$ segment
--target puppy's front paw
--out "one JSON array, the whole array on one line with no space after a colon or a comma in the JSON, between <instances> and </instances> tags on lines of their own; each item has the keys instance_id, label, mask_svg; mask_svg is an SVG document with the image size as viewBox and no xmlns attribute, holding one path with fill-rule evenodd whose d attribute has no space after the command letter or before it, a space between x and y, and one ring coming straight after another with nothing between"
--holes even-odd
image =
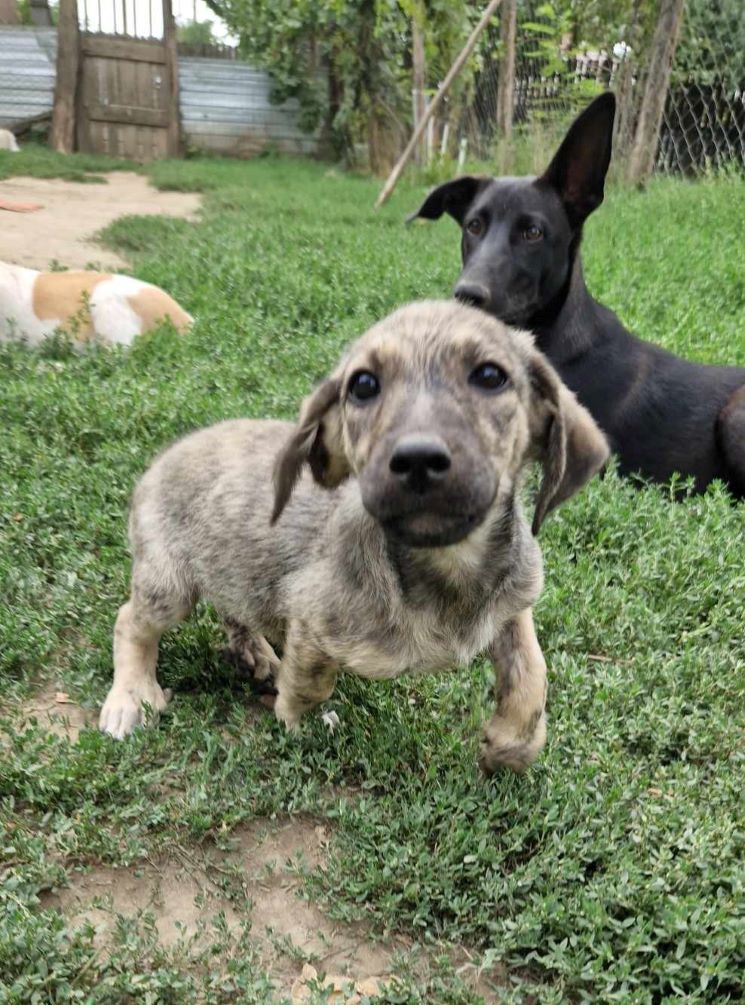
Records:
<instances>
[{"instance_id":1,"label":"puppy's front paw","mask_svg":"<svg viewBox=\"0 0 745 1005\"><path fill-rule=\"evenodd\" d=\"M544 711L540 709L527 721L519 726L508 719L496 714L486 725L481 743L479 757L479 766L485 774L490 775L500 768L508 768L518 773L526 770L536 759L544 746L546 738L546 720Z\"/></svg>"},{"instance_id":2,"label":"puppy's front paw","mask_svg":"<svg viewBox=\"0 0 745 1005\"><path fill-rule=\"evenodd\" d=\"M304 710L295 703L287 699L280 689L280 691L274 703L274 712L277 719L284 724L288 731L295 731L298 729Z\"/></svg>"},{"instance_id":3,"label":"puppy's front paw","mask_svg":"<svg viewBox=\"0 0 745 1005\"><path fill-rule=\"evenodd\" d=\"M99 729L116 739L122 739L140 725L149 724L153 725L157 722L160 712L166 707L172 696L170 689L163 690L156 682L138 682L137 685L128 687L115 685L111 689L102 708L99 719Z\"/></svg>"}]
</instances>

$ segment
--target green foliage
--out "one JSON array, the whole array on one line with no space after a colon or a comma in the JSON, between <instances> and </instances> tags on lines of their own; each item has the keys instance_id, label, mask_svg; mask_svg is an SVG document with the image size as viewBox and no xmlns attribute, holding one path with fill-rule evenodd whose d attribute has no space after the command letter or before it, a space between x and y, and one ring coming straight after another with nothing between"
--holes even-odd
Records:
<instances>
[{"instance_id":1,"label":"green foliage","mask_svg":"<svg viewBox=\"0 0 745 1005\"><path fill-rule=\"evenodd\" d=\"M688 0L684 15L681 37L675 57L673 80L683 82L694 81L701 85L710 85L718 81L734 91L745 87L745 21L741 0Z\"/></svg>"},{"instance_id":2,"label":"green foliage","mask_svg":"<svg viewBox=\"0 0 745 1005\"><path fill-rule=\"evenodd\" d=\"M15 175L29 175L41 178L57 178L65 180L96 184L106 184L101 172L117 170L135 171L139 168L130 161L115 159L104 155L86 154L73 154L62 157L54 153L49 147L36 143L23 143L20 152L0 151L0 180Z\"/></svg>"},{"instance_id":3,"label":"green foliage","mask_svg":"<svg viewBox=\"0 0 745 1005\"><path fill-rule=\"evenodd\" d=\"M158 186L207 193L199 223L137 216L110 226L105 239L133 259L137 276L165 286L198 320L186 338L163 329L125 351L73 352L62 344L34 352L12 344L0 348L0 683L0 1001L112 1003L127 1001L264 1005L279 1001L253 955L250 934L211 924L200 946L164 949L151 925L120 918L112 950L97 954L90 927L65 922L46 897L87 865L114 863L129 870L181 847L215 849L246 821L310 812L328 823L333 836L326 863L310 875L309 893L338 919L365 916L376 934L399 931L445 961L424 981L412 969L378 1005L482 1005L451 960L467 956L499 985L495 997L504 1002L722 1005L740 1000L745 951L742 802L745 651L742 629L744 509L717 489L674 505L664 487L637 488L609 473L553 515L541 535L547 586L537 609L538 632L550 667L549 744L538 765L523 777L481 778L474 763L480 723L491 702L491 672L483 662L449 675L370 683L343 677L331 702L343 724L332 736L313 718L293 737L257 711L232 670L220 661L220 623L206 607L163 642L160 674L177 695L159 727L117 744L89 729L73 744L30 719L27 700L46 682L89 709L99 707L110 681L111 622L127 590L126 508L132 486L155 452L182 432L232 415L295 416L301 398L363 328L409 298L448 295L458 270L458 237L453 223L404 227L402 218L422 200L424 188L404 184L381 212L372 212L375 184L315 165L272 159L243 163L216 159L157 163L147 169ZM654 179L647 194L613 189L586 229L586 276L591 290L639 334L694 359L745 364L745 287L738 255L745 184L728 178L696 185ZM238 897L233 909L247 924L251 909Z\"/></svg>"},{"instance_id":4,"label":"green foliage","mask_svg":"<svg viewBox=\"0 0 745 1005\"><path fill-rule=\"evenodd\" d=\"M410 60L412 17L424 23L431 80L445 73L478 5L464 3L456 9L444 0L403 0L393 3L383 0L208 0L209 5L239 37L243 54L268 70L273 80L275 100L282 101L294 96L300 103L302 123L309 131L325 124L333 139L336 151L354 159L353 149L355 142L368 141L374 169L386 141L380 132L401 129L401 124L410 122L411 89Z\"/></svg>"},{"instance_id":5,"label":"green foliage","mask_svg":"<svg viewBox=\"0 0 745 1005\"><path fill-rule=\"evenodd\" d=\"M203 21L193 21L177 26L177 37L179 42L187 45L204 46L215 44L217 41L213 33L213 22L209 20Z\"/></svg>"}]
</instances>

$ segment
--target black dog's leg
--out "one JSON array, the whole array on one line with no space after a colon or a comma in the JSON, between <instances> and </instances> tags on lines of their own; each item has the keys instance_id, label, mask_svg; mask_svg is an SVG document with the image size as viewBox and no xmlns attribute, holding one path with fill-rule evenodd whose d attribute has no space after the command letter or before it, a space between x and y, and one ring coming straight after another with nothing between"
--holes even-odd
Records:
<instances>
[{"instance_id":1,"label":"black dog's leg","mask_svg":"<svg viewBox=\"0 0 745 1005\"><path fill-rule=\"evenodd\" d=\"M734 495L745 498L745 384L732 394L719 415L718 422L718 436L728 469L730 487Z\"/></svg>"}]
</instances>

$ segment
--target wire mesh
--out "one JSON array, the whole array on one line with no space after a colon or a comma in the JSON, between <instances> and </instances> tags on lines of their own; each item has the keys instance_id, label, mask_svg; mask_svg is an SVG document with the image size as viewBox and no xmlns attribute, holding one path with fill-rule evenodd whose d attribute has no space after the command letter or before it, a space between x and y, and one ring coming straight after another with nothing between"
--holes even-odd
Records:
<instances>
[{"instance_id":1,"label":"wire mesh","mask_svg":"<svg viewBox=\"0 0 745 1005\"><path fill-rule=\"evenodd\" d=\"M632 142L650 59L650 44L660 4L647 4L641 17L639 0L631 0L625 13L620 10L612 29L587 24L587 34L573 43L572 7L520 1L517 8L517 34L511 138L506 137L497 124L501 53L499 19L486 29L470 69L471 77L458 109L450 102L450 146L455 150L467 143L470 157L496 164L500 170L539 170L568 123L593 96L610 87L619 99L616 142L616 162L622 162ZM655 171L697 175L729 165L745 166L745 17L741 0L687 0L658 139Z\"/></svg>"}]
</instances>

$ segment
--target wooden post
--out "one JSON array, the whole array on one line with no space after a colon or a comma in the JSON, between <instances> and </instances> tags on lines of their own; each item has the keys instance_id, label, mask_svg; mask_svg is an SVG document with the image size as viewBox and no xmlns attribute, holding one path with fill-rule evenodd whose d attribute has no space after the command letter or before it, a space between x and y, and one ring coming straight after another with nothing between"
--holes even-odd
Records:
<instances>
[{"instance_id":1,"label":"wooden post","mask_svg":"<svg viewBox=\"0 0 745 1005\"><path fill-rule=\"evenodd\" d=\"M425 113L425 61L424 38L423 31L416 14L412 19L412 91L414 122L414 128L417 128ZM422 165L424 161L423 150L423 145L420 141L415 152L415 159L418 165Z\"/></svg>"},{"instance_id":2,"label":"wooden post","mask_svg":"<svg viewBox=\"0 0 745 1005\"><path fill-rule=\"evenodd\" d=\"M171 0L163 0L164 47L170 85L170 92L169 113L167 133L168 157L178 157L181 151L181 136L177 42L175 21L173 16Z\"/></svg>"},{"instance_id":3,"label":"wooden post","mask_svg":"<svg viewBox=\"0 0 745 1005\"><path fill-rule=\"evenodd\" d=\"M380 208L390 197L416 145L424 133L427 122L441 104L450 87L473 50L479 37L489 21L500 5L501 0L490 0L479 22L473 30L467 42L451 67L437 92L430 102L421 121L420 121L404 151L392 170L375 203L375 209Z\"/></svg>"},{"instance_id":4,"label":"wooden post","mask_svg":"<svg viewBox=\"0 0 745 1005\"><path fill-rule=\"evenodd\" d=\"M643 185L652 172L657 151L659 136L668 90L672 65L677 45L682 20L683 0L661 0L659 16L652 43L649 68L634 141L630 156L628 173L630 182Z\"/></svg>"},{"instance_id":5,"label":"wooden post","mask_svg":"<svg viewBox=\"0 0 745 1005\"><path fill-rule=\"evenodd\" d=\"M80 37L77 4L76 0L60 0L57 37L56 81L50 145L56 151L62 153L71 153L75 149L77 92L80 58Z\"/></svg>"},{"instance_id":6,"label":"wooden post","mask_svg":"<svg viewBox=\"0 0 745 1005\"><path fill-rule=\"evenodd\" d=\"M18 9L17 0L0 0L0 24L5 25L16 25L20 24L20 18Z\"/></svg>"},{"instance_id":7,"label":"wooden post","mask_svg":"<svg viewBox=\"0 0 745 1005\"><path fill-rule=\"evenodd\" d=\"M503 139L510 140L512 132L515 83L517 0L503 0L500 16L500 34L501 52L498 73L497 112L496 113L498 130Z\"/></svg>"}]
</instances>

